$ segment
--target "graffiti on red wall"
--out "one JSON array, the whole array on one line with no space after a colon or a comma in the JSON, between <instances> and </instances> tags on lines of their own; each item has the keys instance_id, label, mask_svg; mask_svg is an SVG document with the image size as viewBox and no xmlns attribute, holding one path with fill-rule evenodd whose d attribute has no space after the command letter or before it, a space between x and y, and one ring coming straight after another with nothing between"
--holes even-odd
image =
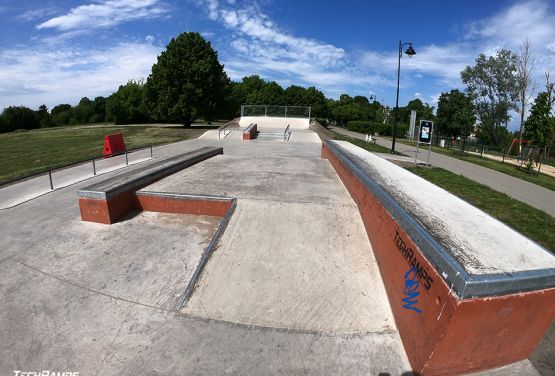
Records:
<instances>
[{"instance_id":1,"label":"graffiti on red wall","mask_svg":"<svg viewBox=\"0 0 555 376\"><path fill-rule=\"evenodd\" d=\"M413 268L414 268L414 272L417 277L423 284L426 290L429 290L433 284L434 280L429 274L427 269L422 261L418 260L416 252L411 248L407 244L401 237L398 231L396 231L394 242L395 245L407 263Z\"/></svg>"}]
</instances>

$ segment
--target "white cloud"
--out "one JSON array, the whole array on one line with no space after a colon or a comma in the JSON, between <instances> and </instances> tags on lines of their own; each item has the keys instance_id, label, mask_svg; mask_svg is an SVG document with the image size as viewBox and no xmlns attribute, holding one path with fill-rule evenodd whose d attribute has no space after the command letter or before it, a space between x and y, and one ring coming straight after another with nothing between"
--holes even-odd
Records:
<instances>
[{"instance_id":1,"label":"white cloud","mask_svg":"<svg viewBox=\"0 0 555 376\"><path fill-rule=\"evenodd\" d=\"M152 65L161 49L148 43L123 43L104 49L85 49L71 48L54 51L44 48L31 49L27 48L4 50L0 52L0 109L12 105L19 105L24 104L35 108L44 103L50 107L62 103L76 104L83 95L92 98L99 95L109 95L116 90L119 85L124 84L131 79L137 80L148 76Z\"/></svg>"},{"instance_id":2,"label":"white cloud","mask_svg":"<svg viewBox=\"0 0 555 376\"><path fill-rule=\"evenodd\" d=\"M29 9L18 16L18 18L27 21L34 21L48 17L49 17L59 12L58 8L53 7L40 6L35 8Z\"/></svg>"},{"instance_id":3,"label":"white cloud","mask_svg":"<svg viewBox=\"0 0 555 376\"><path fill-rule=\"evenodd\" d=\"M125 22L141 19L157 17L167 12L167 9L163 6L159 0L102 0L97 2L79 6L71 9L67 14L52 18L36 26L37 29L54 29L61 32L68 32L78 30L86 30L112 27Z\"/></svg>"},{"instance_id":4,"label":"white cloud","mask_svg":"<svg viewBox=\"0 0 555 376\"><path fill-rule=\"evenodd\" d=\"M258 74L268 79L277 80L278 82L317 86L325 91L327 95L337 96L342 92L346 91L349 86L360 86L365 93L369 88L363 86L381 80L380 76L361 74L355 67L348 64L349 60L346 51L342 48L310 38L296 36L284 31L255 5L243 6L239 8L228 7L234 1L222 3L213 0L199 2L206 9L209 18L218 21L226 28L232 31L229 43L233 50L221 55L224 61L226 70L232 79L240 79L243 75Z\"/></svg>"}]
</instances>

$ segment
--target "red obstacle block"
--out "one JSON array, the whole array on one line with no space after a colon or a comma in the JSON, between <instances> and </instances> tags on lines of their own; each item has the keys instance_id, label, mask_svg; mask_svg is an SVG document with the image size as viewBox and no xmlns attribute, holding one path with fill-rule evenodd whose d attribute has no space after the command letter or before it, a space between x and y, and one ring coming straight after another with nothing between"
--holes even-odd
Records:
<instances>
[{"instance_id":1,"label":"red obstacle block","mask_svg":"<svg viewBox=\"0 0 555 376\"><path fill-rule=\"evenodd\" d=\"M126 149L122 133L117 133L119 134L106 135L104 141L104 157L111 157L111 156L124 153Z\"/></svg>"}]
</instances>

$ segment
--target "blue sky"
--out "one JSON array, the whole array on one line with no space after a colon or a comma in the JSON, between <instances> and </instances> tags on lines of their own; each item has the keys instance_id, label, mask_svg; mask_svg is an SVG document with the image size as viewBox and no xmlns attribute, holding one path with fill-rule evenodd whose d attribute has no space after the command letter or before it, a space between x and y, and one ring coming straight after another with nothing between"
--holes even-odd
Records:
<instances>
[{"instance_id":1,"label":"blue sky","mask_svg":"<svg viewBox=\"0 0 555 376\"><path fill-rule=\"evenodd\" d=\"M555 71L555 3L546 0L446 1L303 1L268 0L252 1L228 0L107 0L68 1L0 0L0 108L10 105L25 105L35 108L44 103L51 107L60 103L75 104L83 96L109 95L128 80L146 78L156 58L171 38L185 31L198 31L211 41L230 78L237 80L246 75L257 74L268 80L275 80L284 86L292 84L317 87L330 97L336 98L342 93L367 96L374 94L386 104L394 105L397 61L396 51L399 40L412 42L417 53L412 59L402 59L400 106L416 97L434 106L440 93L456 87L463 88L458 74L467 65L472 64L479 53L492 54L501 47L517 50L526 37L530 40L535 61L535 76L539 89L545 85L544 71Z\"/></svg>"}]
</instances>

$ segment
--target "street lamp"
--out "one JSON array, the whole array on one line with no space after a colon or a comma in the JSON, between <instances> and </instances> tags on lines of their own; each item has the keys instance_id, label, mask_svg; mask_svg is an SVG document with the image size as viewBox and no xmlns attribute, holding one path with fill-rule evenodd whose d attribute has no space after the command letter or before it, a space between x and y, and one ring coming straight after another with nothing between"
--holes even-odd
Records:
<instances>
[{"instance_id":1,"label":"street lamp","mask_svg":"<svg viewBox=\"0 0 555 376\"><path fill-rule=\"evenodd\" d=\"M412 46L412 43L403 43L400 39L399 43L398 56L398 70L397 85L396 102L395 111L395 115L392 134L393 136L392 141L391 154L394 154L395 150L396 133L396 129L398 117L398 105L399 95L400 73L400 63L402 55L403 54L402 49L405 45L409 46L405 52L409 57L411 57L416 54Z\"/></svg>"},{"instance_id":2,"label":"street lamp","mask_svg":"<svg viewBox=\"0 0 555 376\"><path fill-rule=\"evenodd\" d=\"M374 109L374 107L373 103L378 101L377 97L375 94L371 94L369 98L370 102L371 100L370 106L371 104L372 109ZM376 114L375 112L377 111L373 111L372 114L372 127L375 127L375 122Z\"/></svg>"}]
</instances>

